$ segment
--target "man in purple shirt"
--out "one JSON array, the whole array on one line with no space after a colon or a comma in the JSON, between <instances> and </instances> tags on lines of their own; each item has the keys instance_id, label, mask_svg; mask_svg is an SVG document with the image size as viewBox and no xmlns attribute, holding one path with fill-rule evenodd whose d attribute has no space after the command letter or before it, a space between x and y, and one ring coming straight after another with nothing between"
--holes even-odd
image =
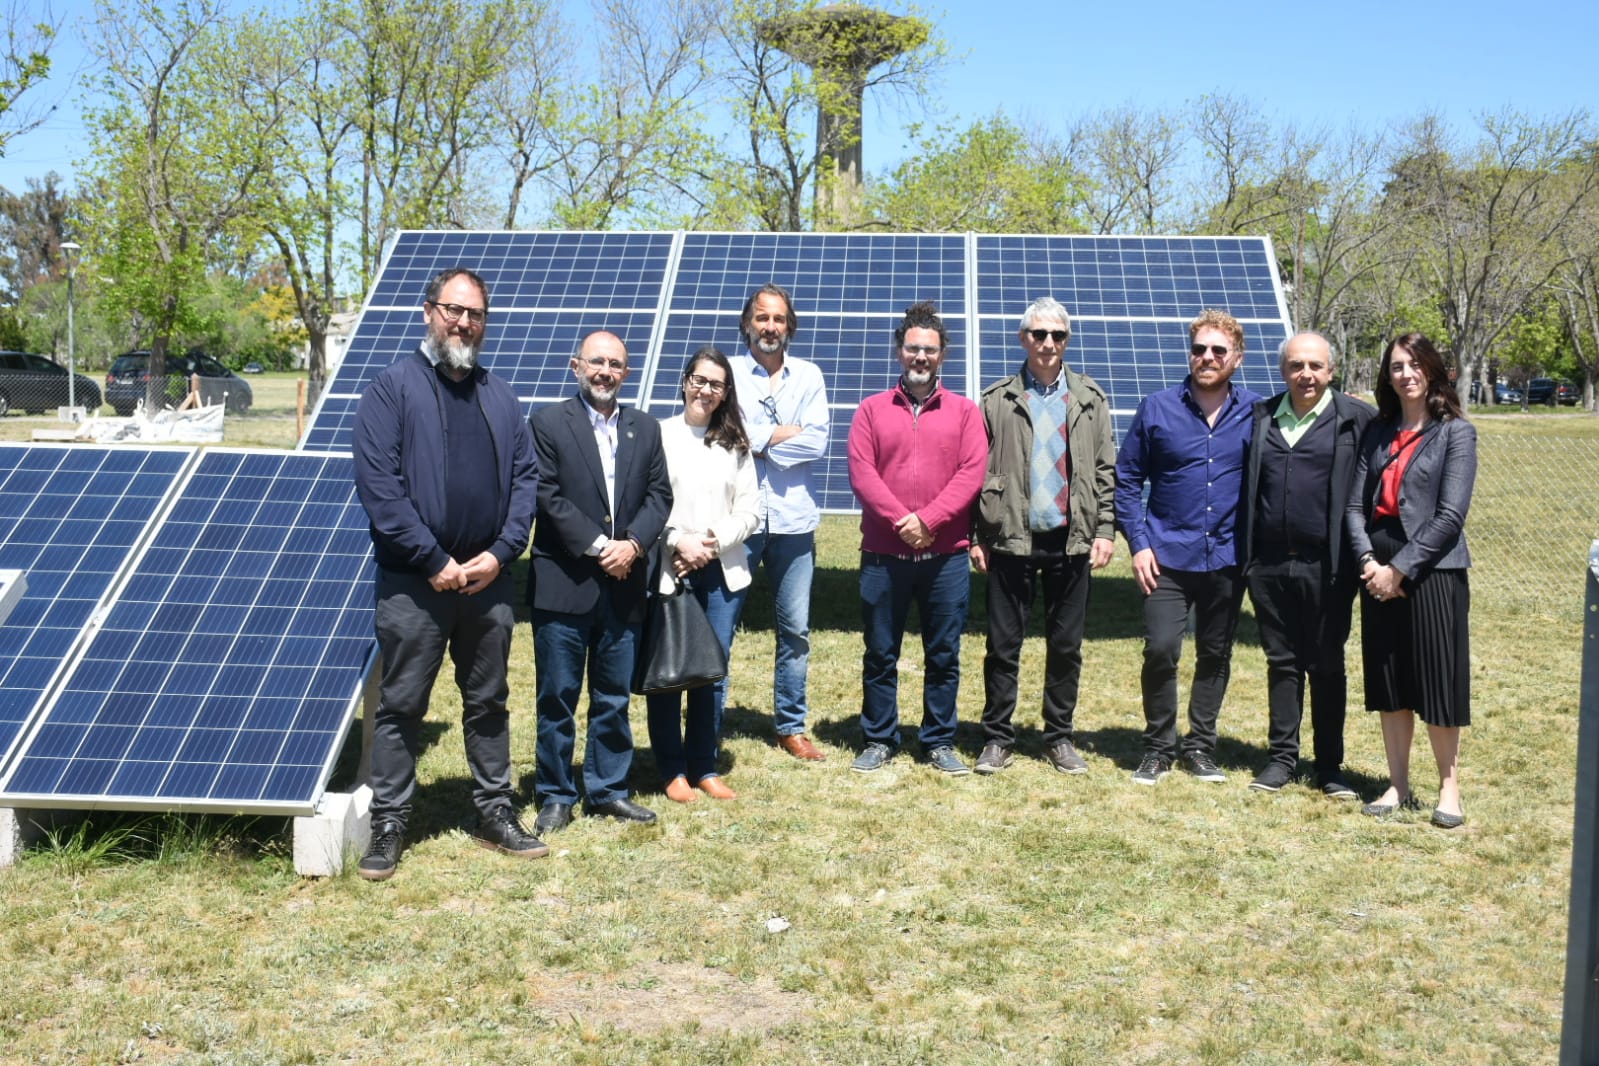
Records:
<instances>
[{"instance_id":1,"label":"man in purple shirt","mask_svg":"<svg viewBox=\"0 0 1599 1066\"><path fill-rule=\"evenodd\" d=\"M1229 678L1232 643L1244 587L1235 538L1247 454L1252 435L1252 406L1263 398L1230 382L1245 353L1242 328L1234 317L1221 310L1206 310L1190 323L1190 373L1180 385L1151 394L1142 401L1118 455L1115 518L1133 553L1134 574L1144 598L1145 650L1141 681L1145 716L1144 755L1132 780L1152 786L1169 772L1179 755L1177 732L1177 670L1187 616L1194 611L1196 660L1189 704L1189 729L1180 753L1186 769L1202 781L1222 782L1226 776L1215 763L1216 723ZM1149 488L1147 506L1141 499L1146 482Z\"/></svg>"}]
</instances>

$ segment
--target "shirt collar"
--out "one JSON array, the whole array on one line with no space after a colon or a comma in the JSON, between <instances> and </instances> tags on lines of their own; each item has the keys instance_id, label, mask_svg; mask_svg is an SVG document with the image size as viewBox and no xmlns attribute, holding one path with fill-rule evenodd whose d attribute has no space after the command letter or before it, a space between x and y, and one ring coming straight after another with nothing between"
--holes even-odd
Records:
<instances>
[{"instance_id":1,"label":"shirt collar","mask_svg":"<svg viewBox=\"0 0 1599 1066\"><path fill-rule=\"evenodd\" d=\"M592 426L599 428L614 426L617 422L621 408L619 403L613 406L613 410L609 416L604 416L594 408L580 395L580 400L584 407Z\"/></svg>"},{"instance_id":2,"label":"shirt collar","mask_svg":"<svg viewBox=\"0 0 1599 1066\"><path fill-rule=\"evenodd\" d=\"M1285 392L1272 417L1283 428L1296 428L1311 423L1328 409L1332 402L1332 389L1324 390L1322 396L1309 412L1303 417L1298 416L1293 407L1291 394Z\"/></svg>"},{"instance_id":3,"label":"shirt collar","mask_svg":"<svg viewBox=\"0 0 1599 1066\"><path fill-rule=\"evenodd\" d=\"M1064 388L1066 372L1063 364L1054 382L1050 384L1043 383L1033 375L1029 367L1024 363L1022 371L1024 387L1045 396L1049 396Z\"/></svg>"}]
</instances>

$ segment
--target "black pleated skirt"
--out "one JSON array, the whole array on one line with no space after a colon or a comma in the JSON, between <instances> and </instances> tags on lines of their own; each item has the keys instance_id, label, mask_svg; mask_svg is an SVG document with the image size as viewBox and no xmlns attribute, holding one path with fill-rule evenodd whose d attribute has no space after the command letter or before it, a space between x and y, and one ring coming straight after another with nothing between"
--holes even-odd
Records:
<instances>
[{"instance_id":1,"label":"black pleated skirt","mask_svg":"<svg viewBox=\"0 0 1599 1066\"><path fill-rule=\"evenodd\" d=\"M1366 706L1371 711L1413 710L1428 726L1461 727L1470 725L1469 631L1468 622L1470 596L1467 569L1432 570L1418 581L1407 582L1406 596L1380 603L1361 591L1362 642ZM1370 530L1372 550L1378 562L1386 564L1407 541L1397 519L1384 519Z\"/></svg>"}]
</instances>

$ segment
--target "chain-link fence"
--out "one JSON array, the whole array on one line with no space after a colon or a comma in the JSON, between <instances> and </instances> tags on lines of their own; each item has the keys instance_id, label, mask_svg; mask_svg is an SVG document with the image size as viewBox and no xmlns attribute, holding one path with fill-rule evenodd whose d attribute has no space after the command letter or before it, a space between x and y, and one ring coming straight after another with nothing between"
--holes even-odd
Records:
<instances>
[{"instance_id":1,"label":"chain-link fence","mask_svg":"<svg viewBox=\"0 0 1599 1066\"><path fill-rule=\"evenodd\" d=\"M1471 583L1474 617L1481 618L1480 609L1533 610L1580 620L1585 589L1583 565L1592 541L1599 535L1599 439L1490 433L1479 436L1478 474L1466 529L1472 560Z\"/></svg>"}]
</instances>

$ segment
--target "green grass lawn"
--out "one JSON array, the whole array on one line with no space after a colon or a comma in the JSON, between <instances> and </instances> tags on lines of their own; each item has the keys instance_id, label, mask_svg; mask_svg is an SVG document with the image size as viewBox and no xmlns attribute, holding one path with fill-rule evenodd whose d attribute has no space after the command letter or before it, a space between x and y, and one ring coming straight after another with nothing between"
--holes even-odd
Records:
<instances>
[{"instance_id":1,"label":"green grass lawn","mask_svg":"<svg viewBox=\"0 0 1599 1066\"><path fill-rule=\"evenodd\" d=\"M296 877L282 820L102 816L0 874L0 955L9 965L0 1022L0 1062L395 1063L1511 1063L1554 1061L1560 1029L1580 668L1581 562L1518 577L1546 583L1543 599L1515 598L1473 578L1474 719L1462 752L1466 829L1444 834L1416 815L1375 822L1299 783L1272 797L1245 787L1265 758L1264 663L1246 605L1217 755L1230 780L1218 787L1176 773L1151 790L1127 781L1140 749L1140 612L1125 550L1095 582L1077 727L1089 774L1058 776L1040 760L1041 639L1025 648L1018 763L999 777L941 778L906 752L875 776L852 775L861 652L853 519L830 518L823 527L813 616L812 729L829 760L803 766L773 748L770 719L771 617L760 581L736 644L723 755L738 801L674 806L659 794L637 701L635 787L662 818L644 829L581 821L552 839L552 856L531 863L485 853L468 840L469 790L452 685L440 683L429 723L414 837L392 882ZM1531 502L1558 496L1595 535L1594 469L1573 469L1562 441L1599 439L1599 419L1482 419L1483 451L1532 422L1560 422L1548 464L1518 464L1481 492L1468 527L1518 526L1532 540L1546 533ZM1386 775L1377 726L1360 708L1358 636L1352 639L1348 776L1369 799ZM513 756L523 789L531 788L534 753L532 644L524 617L513 653ZM964 648L960 748L970 760L980 747L982 586L977 578ZM912 637L901 665L902 707L915 728L921 655ZM1418 792L1429 807L1437 791L1424 738L1414 754Z\"/></svg>"}]
</instances>

